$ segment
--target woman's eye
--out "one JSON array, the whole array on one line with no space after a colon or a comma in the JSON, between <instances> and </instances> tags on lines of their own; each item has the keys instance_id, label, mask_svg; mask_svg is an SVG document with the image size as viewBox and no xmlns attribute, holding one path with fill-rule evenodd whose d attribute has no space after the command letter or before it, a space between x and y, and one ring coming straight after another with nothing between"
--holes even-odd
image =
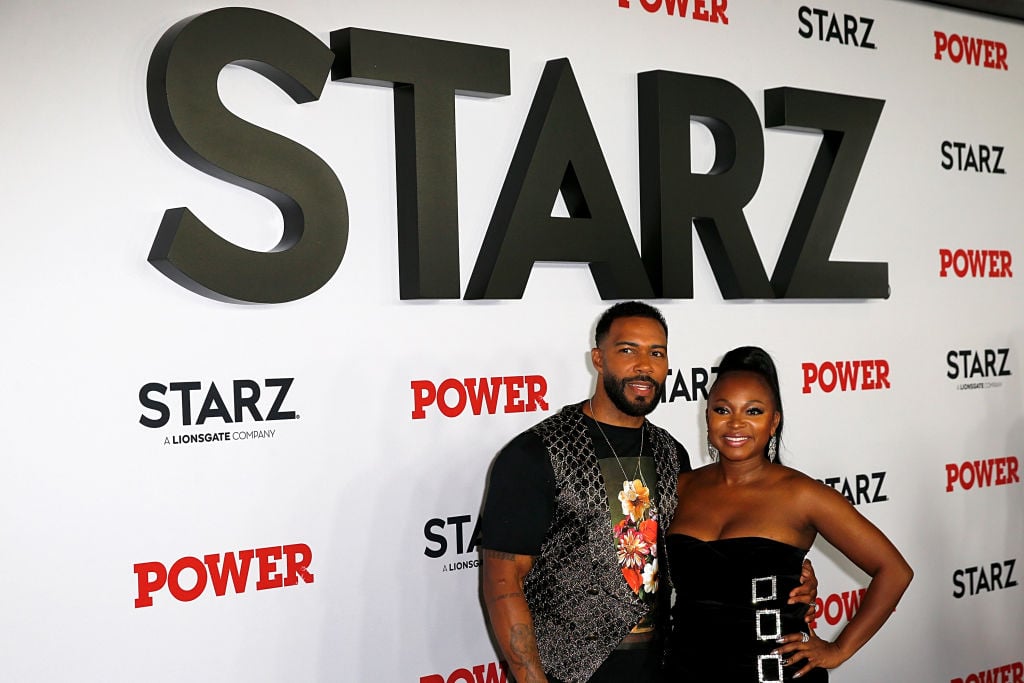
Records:
<instances>
[{"instance_id":1,"label":"woman's eye","mask_svg":"<svg viewBox=\"0 0 1024 683\"><path fill-rule=\"evenodd\" d=\"M751 408L746 412L750 415L759 415L763 414L763 410L759 408Z\"/></svg>"}]
</instances>

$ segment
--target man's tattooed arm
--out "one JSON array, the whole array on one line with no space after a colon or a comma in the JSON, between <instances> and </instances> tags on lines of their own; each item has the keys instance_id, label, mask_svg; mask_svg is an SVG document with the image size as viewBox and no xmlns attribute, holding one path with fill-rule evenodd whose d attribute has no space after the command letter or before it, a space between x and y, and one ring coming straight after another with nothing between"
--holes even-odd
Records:
<instances>
[{"instance_id":1,"label":"man's tattooed arm","mask_svg":"<svg viewBox=\"0 0 1024 683\"><path fill-rule=\"evenodd\" d=\"M528 624L514 624L511 629L510 638L509 666L514 670L522 670L522 679L517 674L517 681L524 683L533 683L546 682L546 678L542 669L540 661L532 625Z\"/></svg>"},{"instance_id":2,"label":"man's tattooed arm","mask_svg":"<svg viewBox=\"0 0 1024 683\"><path fill-rule=\"evenodd\" d=\"M522 588L523 579L533 565L533 557L483 549L482 581L483 595L493 633L509 666L510 672L518 683L548 683L541 665L530 613Z\"/></svg>"}]
</instances>

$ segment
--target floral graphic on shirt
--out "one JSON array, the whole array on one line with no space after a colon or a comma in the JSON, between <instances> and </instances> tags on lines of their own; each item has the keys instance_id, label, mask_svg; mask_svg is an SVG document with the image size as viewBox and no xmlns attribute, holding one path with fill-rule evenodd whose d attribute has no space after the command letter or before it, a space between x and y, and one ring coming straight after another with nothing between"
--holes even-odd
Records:
<instances>
[{"instance_id":1,"label":"floral graphic on shirt","mask_svg":"<svg viewBox=\"0 0 1024 683\"><path fill-rule=\"evenodd\" d=\"M640 479L632 481L625 481L623 484L623 491L618 494L618 498L621 503L623 515L627 515L634 522L641 520L650 506L650 492Z\"/></svg>"},{"instance_id":2,"label":"floral graphic on shirt","mask_svg":"<svg viewBox=\"0 0 1024 683\"><path fill-rule=\"evenodd\" d=\"M639 531L631 528L625 528L618 537L619 541L617 551L619 562L624 568L641 569L646 565L646 559L650 553L650 546Z\"/></svg>"},{"instance_id":3,"label":"floral graphic on shirt","mask_svg":"<svg viewBox=\"0 0 1024 683\"><path fill-rule=\"evenodd\" d=\"M658 588L658 564L655 558L651 563L645 566L643 573L643 584L645 592L652 594L656 592Z\"/></svg>"},{"instance_id":4,"label":"floral graphic on shirt","mask_svg":"<svg viewBox=\"0 0 1024 683\"><path fill-rule=\"evenodd\" d=\"M651 505L650 490L640 479L623 481L623 490L617 495L622 507L623 519L614 526L617 557L624 577L633 592L642 599L649 598L657 592L658 584L657 549L657 520Z\"/></svg>"}]
</instances>

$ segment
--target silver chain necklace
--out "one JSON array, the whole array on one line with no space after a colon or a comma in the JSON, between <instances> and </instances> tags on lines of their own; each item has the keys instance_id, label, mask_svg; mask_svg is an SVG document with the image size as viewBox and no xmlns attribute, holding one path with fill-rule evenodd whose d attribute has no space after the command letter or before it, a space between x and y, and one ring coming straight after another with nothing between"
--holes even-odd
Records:
<instances>
[{"instance_id":1,"label":"silver chain necklace","mask_svg":"<svg viewBox=\"0 0 1024 683\"><path fill-rule=\"evenodd\" d=\"M645 427L646 421L641 425L640 447L637 458L636 472L632 478L630 478L609 439L604 431L593 407L592 399L588 399L588 403L595 423L597 427L618 465L624 477L624 481L633 481L638 478L645 487L648 487L640 467L640 458L642 455L643 448Z\"/></svg>"}]
</instances>

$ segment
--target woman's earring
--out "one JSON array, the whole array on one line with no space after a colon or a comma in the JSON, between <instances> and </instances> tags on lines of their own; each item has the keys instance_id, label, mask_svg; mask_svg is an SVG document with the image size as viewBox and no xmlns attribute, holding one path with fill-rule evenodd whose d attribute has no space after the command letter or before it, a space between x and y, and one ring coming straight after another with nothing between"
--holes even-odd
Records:
<instances>
[{"instance_id":1,"label":"woman's earring","mask_svg":"<svg viewBox=\"0 0 1024 683\"><path fill-rule=\"evenodd\" d=\"M708 446L708 454L712 461L718 461L720 454L717 448L709 443Z\"/></svg>"},{"instance_id":2,"label":"woman's earring","mask_svg":"<svg viewBox=\"0 0 1024 683\"><path fill-rule=\"evenodd\" d=\"M773 434L770 439L768 446L768 457L771 462L775 462L777 455L777 437Z\"/></svg>"}]
</instances>

